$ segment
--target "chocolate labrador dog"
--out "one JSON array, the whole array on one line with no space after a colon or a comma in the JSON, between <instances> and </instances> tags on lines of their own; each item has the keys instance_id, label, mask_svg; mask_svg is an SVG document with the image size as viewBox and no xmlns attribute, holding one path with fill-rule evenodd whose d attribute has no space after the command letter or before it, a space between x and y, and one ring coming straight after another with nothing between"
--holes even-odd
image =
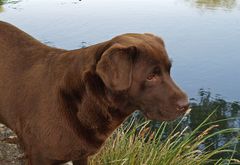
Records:
<instances>
[{"instance_id":1,"label":"chocolate labrador dog","mask_svg":"<svg viewBox=\"0 0 240 165\"><path fill-rule=\"evenodd\" d=\"M162 39L152 34L124 34L116 37L108 41L85 48L70 51L46 46L19 29L5 22L0 22L0 121L14 131L17 135L27 155L29 164L34 165L54 165L63 163L72 160L74 165L86 165L88 156L96 154L105 141L118 126L132 113L139 108L148 119L165 121L175 119L185 113L188 108L188 100L186 95L174 82L170 76L171 63L168 56Z\"/></svg>"}]
</instances>

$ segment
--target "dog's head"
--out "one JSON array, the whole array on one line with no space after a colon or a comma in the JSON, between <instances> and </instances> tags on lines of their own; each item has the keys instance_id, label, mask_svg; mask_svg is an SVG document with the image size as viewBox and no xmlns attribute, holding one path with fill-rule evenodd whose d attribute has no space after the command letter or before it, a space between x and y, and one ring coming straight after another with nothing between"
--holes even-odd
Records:
<instances>
[{"instance_id":1,"label":"dog's head","mask_svg":"<svg viewBox=\"0 0 240 165\"><path fill-rule=\"evenodd\" d=\"M168 56L162 39L151 34L124 34L114 38L110 41L111 45L108 49L103 52L101 58L97 64L96 71L108 89L114 92L125 91L128 93L129 102L137 108L139 108L147 118L155 120L172 120L185 113L189 106L188 99L185 93L175 84L170 75L171 63Z\"/></svg>"}]
</instances>

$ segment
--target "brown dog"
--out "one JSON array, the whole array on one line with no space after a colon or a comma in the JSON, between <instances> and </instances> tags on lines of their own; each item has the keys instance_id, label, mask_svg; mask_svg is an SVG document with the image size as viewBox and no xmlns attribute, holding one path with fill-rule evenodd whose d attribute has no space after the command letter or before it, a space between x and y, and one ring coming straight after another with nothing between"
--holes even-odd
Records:
<instances>
[{"instance_id":1,"label":"brown dog","mask_svg":"<svg viewBox=\"0 0 240 165\"><path fill-rule=\"evenodd\" d=\"M62 163L72 160L74 165L87 164L87 157L97 152L105 141L118 126L133 112L139 108L148 119L161 120L172 120L183 114L188 108L188 102L186 94L180 90L170 77L170 73L171 63L167 55L162 39L151 34L126 34L118 36L108 41L82 49L69 51L50 47L42 44L27 34L13 26L4 22L0 22L0 121L16 132L24 148L29 159L29 164L36 165L53 165Z\"/></svg>"}]
</instances>

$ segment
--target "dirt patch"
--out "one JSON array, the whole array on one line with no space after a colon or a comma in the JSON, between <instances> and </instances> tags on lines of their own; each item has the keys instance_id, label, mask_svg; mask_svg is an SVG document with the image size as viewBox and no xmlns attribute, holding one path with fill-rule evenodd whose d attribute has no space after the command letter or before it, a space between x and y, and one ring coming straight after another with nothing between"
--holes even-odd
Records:
<instances>
[{"instance_id":1,"label":"dirt patch","mask_svg":"<svg viewBox=\"0 0 240 165\"><path fill-rule=\"evenodd\" d=\"M16 134L4 125L2 124L0 124L0 165L26 165L27 163L27 161L24 154L22 149L20 147L16 142L17 137ZM67 163L63 164L64 165L72 165L71 161Z\"/></svg>"},{"instance_id":2,"label":"dirt patch","mask_svg":"<svg viewBox=\"0 0 240 165\"><path fill-rule=\"evenodd\" d=\"M14 144L15 138L16 140L16 135L9 129L3 125L1 123L0 125L0 164L3 165L22 165L26 164L26 160L22 157L24 157L24 153L23 152L18 144Z\"/></svg>"}]
</instances>

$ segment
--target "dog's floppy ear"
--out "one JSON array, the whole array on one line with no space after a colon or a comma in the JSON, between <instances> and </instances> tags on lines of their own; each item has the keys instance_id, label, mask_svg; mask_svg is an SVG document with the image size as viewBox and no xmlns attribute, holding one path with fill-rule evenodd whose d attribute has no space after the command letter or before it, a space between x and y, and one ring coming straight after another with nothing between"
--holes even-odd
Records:
<instances>
[{"instance_id":1,"label":"dog's floppy ear","mask_svg":"<svg viewBox=\"0 0 240 165\"><path fill-rule=\"evenodd\" d=\"M136 47L134 46L125 46L116 43L109 48L102 54L101 58L97 64L96 69L97 74L100 76L106 86L107 87L115 91L119 91L128 89L130 87L132 80L133 61L136 56Z\"/></svg>"}]
</instances>

